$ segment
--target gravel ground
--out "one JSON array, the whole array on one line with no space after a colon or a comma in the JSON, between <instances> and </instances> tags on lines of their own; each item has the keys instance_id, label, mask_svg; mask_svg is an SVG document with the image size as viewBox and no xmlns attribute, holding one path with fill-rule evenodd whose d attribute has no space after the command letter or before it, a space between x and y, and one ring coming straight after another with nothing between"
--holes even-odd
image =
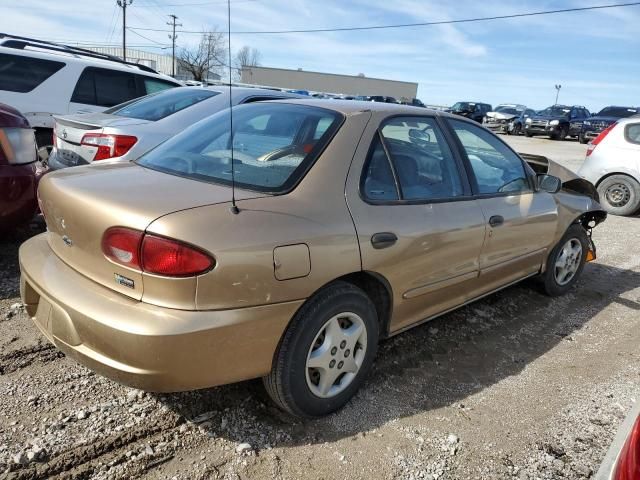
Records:
<instances>
[{"instance_id":1,"label":"gravel ground","mask_svg":"<svg viewBox=\"0 0 640 480\"><path fill-rule=\"evenodd\" d=\"M341 411L324 419L300 422L274 409L257 381L182 394L156 395L126 388L90 372L48 346L19 304L18 244L40 230L35 226L0 239L0 479L66 478L127 479L252 479L256 478L299 479L584 479L593 477L625 413L640 396L640 259L630 245L640 244L640 219L611 217L594 231L600 259L587 266L575 290L562 298L550 299L539 293L532 281L515 286L384 342L373 371L361 392Z\"/></svg>"}]
</instances>

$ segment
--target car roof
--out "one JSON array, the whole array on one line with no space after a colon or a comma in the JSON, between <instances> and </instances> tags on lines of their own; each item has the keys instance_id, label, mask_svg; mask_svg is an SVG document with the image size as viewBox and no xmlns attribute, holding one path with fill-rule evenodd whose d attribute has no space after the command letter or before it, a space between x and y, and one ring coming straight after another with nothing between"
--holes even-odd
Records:
<instances>
[{"instance_id":1,"label":"car roof","mask_svg":"<svg viewBox=\"0 0 640 480\"><path fill-rule=\"evenodd\" d=\"M299 99L291 99L284 101L287 103L317 107L332 110L347 115L367 111L394 114L420 115L424 116L426 112L430 115L452 117L450 118L461 119L460 117L440 111L409 105L389 103L360 101L356 100L347 102L337 99L315 99L301 98ZM278 103L284 103L281 100L277 100Z\"/></svg>"}]
</instances>

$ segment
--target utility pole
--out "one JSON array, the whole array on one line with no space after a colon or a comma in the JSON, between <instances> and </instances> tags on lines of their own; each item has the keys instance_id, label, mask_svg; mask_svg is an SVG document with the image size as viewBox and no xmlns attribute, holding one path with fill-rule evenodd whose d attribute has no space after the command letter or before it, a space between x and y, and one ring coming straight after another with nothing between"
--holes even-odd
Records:
<instances>
[{"instance_id":1,"label":"utility pole","mask_svg":"<svg viewBox=\"0 0 640 480\"><path fill-rule=\"evenodd\" d=\"M562 85L558 84L555 85L556 93L556 98L554 106L558 104L558 99L560 90L562 87Z\"/></svg>"},{"instance_id":2,"label":"utility pole","mask_svg":"<svg viewBox=\"0 0 640 480\"><path fill-rule=\"evenodd\" d=\"M208 85L208 79L210 67L211 47L212 34L210 32L207 37L207 43L208 47L207 54L207 64L205 76L205 85L203 86L207 87Z\"/></svg>"},{"instance_id":3,"label":"utility pole","mask_svg":"<svg viewBox=\"0 0 640 480\"><path fill-rule=\"evenodd\" d=\"M117 5L122 8L123 12L122 36L123 48L123 61L126 61L126 7L132 4L133 0L117 0Z\"/></svg>"},{"instance_id":4,"label":"utility pole","mask_svg":"<svg viewBox=\"0 0 640 480\"><path fill-rule=\"evenodd\" d=\"M177 24L176 21L178 17L173 14L168 15L172 19L171 22L167 22L167 25L172 26L174 32L168 36L172 41L172 75L175 79L175 48L177 36L175 32L176 32L176 26L182 26L182 24Z\"/></svg>"}]
</instances>

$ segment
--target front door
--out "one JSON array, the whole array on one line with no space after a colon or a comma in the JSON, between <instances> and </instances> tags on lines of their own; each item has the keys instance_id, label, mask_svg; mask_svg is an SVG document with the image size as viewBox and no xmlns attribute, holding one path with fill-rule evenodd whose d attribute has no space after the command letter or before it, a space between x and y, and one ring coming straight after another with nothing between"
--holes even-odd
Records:
<instances>
[{"instance_id":1,"label":"front door","mask_svg":"<svg viewBox=\"0 0 640 480\"><path fill-rule=\"evenodd\" d=\"M557 221L557 206L551 194L535 190L532 177L521 159L506 144L483 128L464 121L447 119L460 143L471 173L472 188L487 221L487 234L480 258L480 271L479 294L499 287L538 272L556 233Z\"/></svg>"},{"instance_id":2,"label":"front door","mask_svg":"<svg viewBox=\"0 0 640 480\"><path fill-rule=\"evenodd\" d=\"M476 282L479 274L479 257L485 235L486 223L478 202L471 198L469 185L461 162L454 157L435 118L426 116L390 117L377 128L377 122L372 121L360 144L347 184L347 201L353 217L360 244L363 270L377 273L387 280L393 290L393 311L390 330L394 332L463 303L469 284Z\"/></svg>"}]
</instances>

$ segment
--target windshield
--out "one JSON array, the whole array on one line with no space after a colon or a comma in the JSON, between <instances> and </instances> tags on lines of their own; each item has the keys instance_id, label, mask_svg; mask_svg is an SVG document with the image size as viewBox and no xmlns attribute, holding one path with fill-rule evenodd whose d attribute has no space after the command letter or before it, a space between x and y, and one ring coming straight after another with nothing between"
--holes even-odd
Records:
<instances>
[{"instance_id":1,"label":"windshield","mask_svg":"<svg viewBox=\"0 0 640 480\"><path fill-rule=\"evenodd\" d=\"M597 115L598 116L612 117L619 118L624 118L632 116L640 113L640 110L636 108L624 107L617 107L614 106L610 107L606 107L600 111Z\"/></svg>"},{"instance_id":2,"label":"windshield","mask_svg":"<svg viewBox=\"0 0 640 480\"><path fill-rule=\"evenodd\" d=\"M503 113L508 114L515 115L519 115L521 114L523 110L515 108L516 107L510 106L506 106L500 105L496 107L495 112Z\"/></svg>"},{"instance_id":3,"label":"windshield","mask_svg":"<svg viewBox=\"0 0 640 480\"><path fill-rule=\"evenodd\" d=\"M474 109L476 104L475 103L465 102L458 102L452 106L452 111L456 112L471 111L475 110Z\"/></svg>"},{"instance_id":4,"label":"windshield","mask_svg":"<svg viewBox=\"0 0 640 480\"><path fill-rule=\"evenodd\" d=\"M155 121L160 120L202 101L220 94L220 92L196 88L176 88L155 93L114 107L105 111L106 113L129 118L133 118L151 121Z\"/></svg>"},{"instance_id":5,"label":"windshield","mask_svg":"<svg viewBox=\"0 0 640 480\"><path fill-rule=\"evenodd\" d=\"M279 193L290 190L305 173L339 127L343 117L336 112L313 106L278 103L253 103L233 108L233 166L236 185L252 190L274 193ZM142 166L185 177L217 183L231 184L231 148L229 111L225 110L190 127L140 158L138 162Z\"/></svg>"},{"instance_id":6,"label":"windshield","mask_svg":"<svg viewBox=\"0 0 640 480\"><path fill-rule=\"evenodd\" d=\"M547 116L568 117L570 113L571 109L569 107L557 106L553 106L545 109L539 112L539 115L543 116Z\"/></svg>"}]
</instances>

